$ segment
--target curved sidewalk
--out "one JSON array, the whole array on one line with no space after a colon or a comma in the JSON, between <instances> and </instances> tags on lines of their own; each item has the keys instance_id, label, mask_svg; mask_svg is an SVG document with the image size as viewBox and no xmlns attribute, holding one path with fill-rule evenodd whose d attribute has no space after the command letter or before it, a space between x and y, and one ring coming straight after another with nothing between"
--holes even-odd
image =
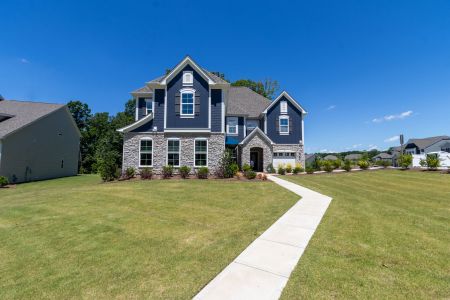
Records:
<instances>
[{"instance_id":1,"label":"curved sidewalk","mask_svg":"<svg viewBox=\"0 0 450 300\"><path fill-rule=\"evenodd\" d=\"M332 199L326 196L272 175L268 175L268 179L302 197L298 202L252 243L230 264L197 294L193 299L278 299L292 272L325 213Z\"/></svg>"}]
</instances>

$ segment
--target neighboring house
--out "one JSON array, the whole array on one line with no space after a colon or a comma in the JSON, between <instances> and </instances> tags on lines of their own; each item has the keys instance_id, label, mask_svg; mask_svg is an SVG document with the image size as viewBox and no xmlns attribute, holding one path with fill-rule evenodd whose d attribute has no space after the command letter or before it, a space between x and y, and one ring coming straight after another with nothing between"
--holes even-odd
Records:
<instances>
[{"instance_id":1,"label":"neighboring house","mask_svg":"<svg viewBox=\"0 0 450 300\"><path fill-rule=\"evenodd\" d=\"M356 161L360 160L362 157L362 155L360 154L349 154L345 156L345 160Z\"/></svg>"},{"instance_id":2,"label":"neighboring house","mask_svg":"<svg viewBox=\"0 0 450 300\"><path fill-rule=\"evenodd\" d=\"M373 157L373 161L377 162L382 161L386 161L390 163L392 165L394 165L394 156L388 153L381 153Z\"/></svg>"},{"instance_id":3,"label":"neighboring house","mask_svg":"<svg viewBox=\"0 0 450 300\"><path fill-rule=\"evenodd\" d=\"M265 171L270 163L275 167L280 163L304 163L304 118L307 112L286 92L282 92L273 102L245 87L233 87L226 81L202 68L188 56L167 74L150 81L143 87L131 93L136 101L136 122L118 130L124 133L123 168L132 167L138 169L144 167L151 167L159 173L164 165L172 165L176 167L186 165L195 168L207 166L211 173L215 171L226 148L232 150L234 158L240 165L249 164L257 171Z\"/></svg>"},{"instance_id":4,"label":"neighboring house","mask_svg":"<svg viewBox=\"0 0 450 300\"><path fill-rule=\"evenodd\" d=\"M78 168L80 133L66 105L4 100L0 102L0 176L7 176L9 181L15 183L76 175Z\"/></svg>"},{"instance_id":5,"label":"neighboring house","mask_svg":"<svg viewBox=\"0 0 450 300\"><path fill-rule=\"evenodd\" d=\"M305 154L305 166L311 165L315 160L316 158L316 154Z\"/></svg>"},{"instance_id":6,"label":"neighboring house","mask_svg":"<svg viewBox=\"0 0 450 300\"><path fill-rule=\"evenodd\" d=\"M328 155L326 156L322 159L327 160L334 161L339 160L337 159L339 158L334 155Z\"/></svg>"},{"instance_id":7,"label":"neighboring house","mask_svg":"<svg viewBox=\"0 0 450 300\"><path fill-rule=\"evenodd\" d=\"M439 152L441 151L450 153L450 136L437 136L433 137L418 139L409 139L405 146L405 153L410 154L427 154L431 152Z\"/></svg>"}]
</instances>

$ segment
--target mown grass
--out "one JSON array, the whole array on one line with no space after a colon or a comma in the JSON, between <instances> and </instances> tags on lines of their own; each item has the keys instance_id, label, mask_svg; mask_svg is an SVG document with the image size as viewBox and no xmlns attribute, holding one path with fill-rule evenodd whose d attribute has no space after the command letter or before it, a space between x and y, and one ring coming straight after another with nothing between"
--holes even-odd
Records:
<instances>
[{"instance_id":1,"label":"mown grass","mask_svg":"<svg viewBox=\"0 0 450 300\"><path fill-rule=\"evenodd\" d=\"M59 299L84 298L106 299L115 298L175 299L192 297L243 250L251 242L297 201L298 197L270 182L202 181L196 180L138 181L101 184L98 176L78 176L74 177L18 185L14 188L0 190L0 299L15 298L55 298Z\"/></svg>"},{"instance_id":2,"label":"mown grass","mask_svg":"<svg viewBox=\"0 0 450 300\"><path fill-rule=\"evenodd\" d=\"M386 170L312 176L287 176L283 178L333 197L333 201L290 279L282 295L282 299L340 298L379 299L429 298L427 299L450 298L450 175L426 172L404 172L396 170Z\"/></svg>"}]
</instances>

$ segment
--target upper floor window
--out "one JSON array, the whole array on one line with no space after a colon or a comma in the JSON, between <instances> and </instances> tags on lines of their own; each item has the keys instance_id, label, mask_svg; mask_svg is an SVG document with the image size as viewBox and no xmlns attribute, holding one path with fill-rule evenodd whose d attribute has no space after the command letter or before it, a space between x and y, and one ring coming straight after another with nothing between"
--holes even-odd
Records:
<instances>
[{"instance_id":1,"label":"upper floor window","mask_svg":"<svg viewBox=\"0 0 450 300\"><path fill-rule=\"evenodd\" d=\"M139 166L143 167L148 166L152 166L152 140L148 138L145 138L140 140L139 157L140 161L139 162Z\"/></svg>"},{"instance_id":2,"label":"upper floor window","mask_svg":"<svg viewBox=\"0 0 450 300\"><path fill-rule=\"evenodd\" d=\"M208 156L207 158L208 152L207 140L195 140L195 160L194 164L196 167L203 166L207 166Z\"/></svg>"},{"instance_id":3,"label":"upper floor window","mask_svg":"<svg viewBox=\"0 0 450 300\"><path fill-rule=\"evenodd\" d=\"M191 89L181 90L181 115L184 116L194 116L194 109L195 105L194 101L195 97L195 91Z\"/></svg>"},{"instance_id":4,"label":"upper floor window","mask_svg":"<svg viewBox=\"0 0 450 300\"><path fill-rule=\"evenodd\" d=\"M227 117L227 134L233 135L237 135L238 133L238 117Z\"/></svg>"},{"instance_id":5,"label":"upper floor window","mask_svg":"<svg viewBox=\"0 0 450 300\"><path fill-rule=\"evenodd\" d=\"M259 121L257 120L251 119L247 119L246 121L246 125L247 133L249 133L255 129L257 127L259 127Z\"/></svg>"},{"instance_id":6,"label":"upper floor window","mask_svg":"<svg viewBox=\"0 0 450 300\"><path fill-rule=\"evenodd\" d=\"M280 134L289 134L289 117L287 116L280 116L279 121L279 130Z\"/></svg>"},{"instance_id":7,"label":"upper floor window","mask_svg":"<svg viewBox=\"0 0 450 300\"><path fill-rule=\"evenodd\" d=\"M147 115L151 113L153 113L153 103L152 99L145 99L145 101L146 115Z\"/></svg>"},{"instance_id":8,"label":"upper floor window","mask_svg":"<svg viewBox=\"0 0 450 300\"><path fill-rule=\"evenodd\" d=\"M287 113L287 101L281 101L280 104L280 112L283 113Z\"/></svg>"},{"instance_id":9,"label":"upper floor window","mask_svg":"<svg viewBox=\"0 0 450 300\"><path fill-rule=\"evenodd\" d=\"M193 72L191 71L184 71L183 74L183 85L187 85L189 86L193 85Z\"/></svg>"},{"instance_id":10,"label":"upper floor window","mask_svg":"<svg viewBox=\"0 0 450 300\"><path fill-rule=\"evenodd\" d=\"M168 140L167 159L167 165L172 165L170 166L178 167L180 164L180 140L176 139L170 139Z\"/></svg>"}]
</instances>

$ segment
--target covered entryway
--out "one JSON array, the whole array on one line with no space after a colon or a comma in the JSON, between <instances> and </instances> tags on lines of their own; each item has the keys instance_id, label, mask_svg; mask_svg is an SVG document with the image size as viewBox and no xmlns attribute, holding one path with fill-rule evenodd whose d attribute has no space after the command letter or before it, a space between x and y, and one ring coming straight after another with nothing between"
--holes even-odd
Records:
<instances>
[{"instance_id":1,"label":"covered entryway","mask_svg":"<svg viewBox=\"0 0 450 300\"><path fill-rule=\"evenodd\" d=\"M250 165L254 171L261 172L263 171L263 149L259 147L252 147L254 148L250 148Z\"/></svg>"}]
</instances>

